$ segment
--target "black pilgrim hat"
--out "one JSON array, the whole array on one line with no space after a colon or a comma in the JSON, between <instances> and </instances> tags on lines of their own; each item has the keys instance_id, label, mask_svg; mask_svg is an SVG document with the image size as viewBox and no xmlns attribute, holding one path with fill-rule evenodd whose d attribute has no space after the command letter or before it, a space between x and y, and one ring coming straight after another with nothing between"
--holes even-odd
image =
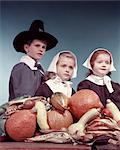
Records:
<instances>
[{"instance_id":1,"label":"black pilgrim hat","mask_svg":"<svg viewBox=\"0 0 120 150\"><path fill-rule=\"evenodd\" d=\"M47 46L46 50L49 50L56 46L56 45L58 42L58 41L55 37L48 33L44 31L44 25L43 21L39 20L34 20L31 25L29 29L29 30L21 32L15 37L13 41L13 45L17 52L21 52L26 53L24 49L24 44L25 44L30 40L39 39L47 42Z\"/></svg>"}]
</instances>

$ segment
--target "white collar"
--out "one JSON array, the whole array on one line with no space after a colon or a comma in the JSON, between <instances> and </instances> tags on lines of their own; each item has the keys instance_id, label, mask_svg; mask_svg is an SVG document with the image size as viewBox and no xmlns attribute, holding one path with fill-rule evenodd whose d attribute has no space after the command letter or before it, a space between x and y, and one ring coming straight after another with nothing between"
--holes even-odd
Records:
<instances>
[{"instance_id":1,"label":"white collar","mask_svg":"<svg viewBox=\"0 0 120 150\"><path fill-rule=\"evenodd\" d=\"M45 82L53 92L53 93L58 92L60 92L64 94L69 97L71 97L72 93L72 87L71 86L72 82L70 81L62 81L60 77L57 76L56 78L52 79L50 79Z\"/></svg>"},{"instance_id":2,"label":"white collar","mask_svg":"<svg viewBox=\"0 0 120 150\"><path fill-rule=\"evenodd\" d=\"M63 81L60 77L56 75L57 76L53 79L50 79L55 83L59 83L66 84L69 85L67 84L71 85L73 83L70 81Z\"/></svg>"},{"instance_id":3,"label":"white collar","mask_svg":"<svg viewBox=\"0 0 120 150\"><path fill-rule=\"evenodd\" d=\"M112 79L108 76L107 75L103 77L100 77L92 74L90 75L86 78L86 79L98 85L106 85L107 88L110 93L112 93L114 91L112 87L111 80Z\"/></svg>"},{"instance_id":4,"label":"white collar","mask_svg":"<svg viewBox=\"0 0 120 150\"><path fill-rule=\"evenodd\" d=\"M27 55L26 55L22 56L22 58L20 60L20 62L22 62L26 64L26 65L30 67L31 70L38 70L36 66L35 68L35 65L36 61L29 56Z\"/></svg>"}]
</instances>

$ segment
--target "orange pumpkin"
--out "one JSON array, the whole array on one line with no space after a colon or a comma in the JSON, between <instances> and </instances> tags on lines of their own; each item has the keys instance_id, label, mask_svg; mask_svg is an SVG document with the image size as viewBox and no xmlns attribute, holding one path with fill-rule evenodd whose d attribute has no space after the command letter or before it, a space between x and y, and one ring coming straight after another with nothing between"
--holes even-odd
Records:
<instances>
[{"instance_id":1,"label":"orange pumpkin","mask_svg":"<svg viewBox=\"0 0 120 150\"><path fill-rule=\"evenodd\" d=\"M103 107L102 102L101 104L99 96L93 91L88 89L83 89L81 90L80 90L73 95L71 97L69 100L69 104L70 110L74 116L74 117L78 119L85 113L90 109L93 108L99 108Z\"/></svg>"},{"instance_id":2,"label":"orange pumpkin","mask_svg":"<svg viewBox=\"0 0 120 150\"><path fill-rule=\"evenodd\" d=\"M10 116L11 117L7 119L5 126L7 134L14 140L17 141L21 141L25 140L25 139L33 136L35 132L36 128L36 115L31 113L31 111L29 110L21 110L17 112L16 112Z\"/></svg>"},{"instance_id":3,"label":"orange pumpkin","mask_svg":"<svg viewBox=\"0 0 120 150\"><path fill-rule=\"evenodd\" d=\"M66 109L63 113L62 111L61 113L55 110L51 110L53 111L49 111L48 114L48 123L51 129L55 130L59 130L63 128L67 128L73 123L73 119L71 113L67 110Z\"/></svg>"}]
</instances>

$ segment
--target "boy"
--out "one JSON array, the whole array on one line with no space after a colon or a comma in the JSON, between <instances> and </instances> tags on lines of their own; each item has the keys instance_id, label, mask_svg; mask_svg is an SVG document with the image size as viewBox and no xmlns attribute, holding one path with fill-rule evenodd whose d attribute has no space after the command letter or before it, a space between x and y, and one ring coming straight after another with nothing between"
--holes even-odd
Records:
<instances>
[{"instance_id":1,"label":"boy","mask_svg":"<svg viewBox=\"0 0 120 150\"><path fill-rule=\"evenodd\" d=\"M18 34L15 38L13 42L13 45L17 52L21 52L27 54L21 58L20 63L16 64L13 68L11 74L9 82L9 101L15 98L27 95L34 96L39 86L42 82L42 79L44 75L44 71L41 65L39 64L40 65L37 64L40 59L42 58L46 51L51 49L57 45L58 41L55 37L48 33L44 31L44 26L42 21L40 20L34 20L31 25L29 30L28 31L24 31Z\"/></svg>"}]
</instances>

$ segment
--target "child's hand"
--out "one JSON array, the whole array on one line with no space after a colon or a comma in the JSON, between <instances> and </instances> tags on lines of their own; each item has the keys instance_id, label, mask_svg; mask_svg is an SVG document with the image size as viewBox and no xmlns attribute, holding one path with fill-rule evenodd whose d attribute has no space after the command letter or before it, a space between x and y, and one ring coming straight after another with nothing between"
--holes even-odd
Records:
<instances>
[{"instance_id":1,"label":"child's hand","mask_svg":"<svg viewBox=\"0 0 120 150\"><path fill-rule=\"evenodd\" d=\"M6 110L5 115L9 116L10 115L14 113L15 111L16 113L17 107L16 105L13 105L9 106Z\"/></svg>"}]
</instances>

